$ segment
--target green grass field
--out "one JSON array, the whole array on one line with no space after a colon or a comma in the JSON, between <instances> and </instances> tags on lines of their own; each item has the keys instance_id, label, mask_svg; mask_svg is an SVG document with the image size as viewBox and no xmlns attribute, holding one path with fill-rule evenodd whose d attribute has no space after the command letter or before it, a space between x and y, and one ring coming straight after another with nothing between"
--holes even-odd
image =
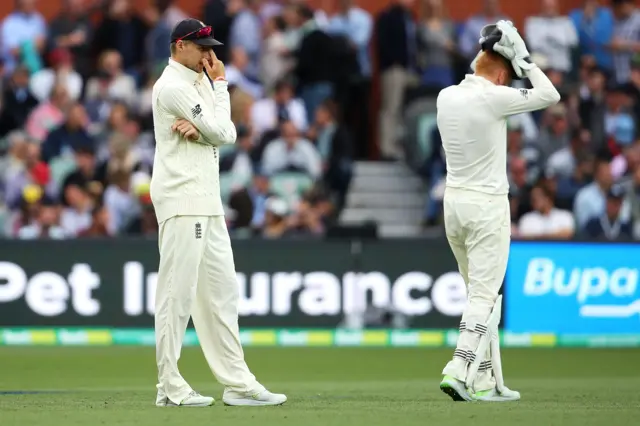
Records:
<instances>
[{"instance_id":1,"label":"green grass field","mask_svg":"<svg viewBox=\"0 0 640 426\"><path fill-rule=\"evenodd\" d=\"M493 425L544 426L631 425L640 423L640 349L505 349L503 355L507 385L522 392L523 401L503 404L455 403L437 389L441 370L451 354L451 349L253 348L245 350L248 363L259 379L272 390L288 394L289 400L285 406L259 408L225 407L220 400L222 389L212 377L198 348L186 348L180 363L183 374L196 390L216 397L216 405L208 408L156 408L153 403L155 396L155 361L153 348L127 347L86 348L2 347L0 351L0 426L85 426L106 425L139 426L174 425L346 426L385 425ZM30 391L53 391L49 393L25 393Z\"/></svg>"}]
</instances>

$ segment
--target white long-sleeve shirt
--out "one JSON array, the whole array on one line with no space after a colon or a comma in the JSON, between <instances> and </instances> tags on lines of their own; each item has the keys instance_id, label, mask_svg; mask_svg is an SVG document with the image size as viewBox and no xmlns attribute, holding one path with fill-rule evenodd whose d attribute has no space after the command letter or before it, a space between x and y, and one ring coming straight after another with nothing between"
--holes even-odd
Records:
<instances>
[{"instance_id":1,"label":"white long-sleeve shirt","mask_svg":"<svg viewBox=\"0 0 640 426\"><path fill-rule=\"evenodd\" d=\"M197 73L170 59L168 65L153 87L152 103L156 147L150 193L159 223L178 215L223 216L224 212L220 194L218 145L236 143L236 129L230 117L230 100L227 81L215 81L212 86L204 73ZM188 141L170 129L172 125L179 118L186 119L198 129L200 136L197 141Z\"/></svg>"},{"instance_id":2,"label":"white long-sleeve shirt","mask_svg":"<svg viewBox=\"0 0 640 426\"><path fill-rule=\"evenodd\" d=\"M447 169L446 186L471 190L497 195L508 194L509 187L506 169L507 133L507 118L512 115L542 109L557 103L560 99L560 95L551 82L539 68L536 67L527 73L534 89L527 90L495 85L481 76L469 75L459 84L443 89L439 94L437 100L437 123L442 139Z\"/></svg>"},{"instance_id":3,"label":"white long-sleeve shirt","mask_svg":"<svg viewBox=\"0 0 640 426\"><path fill-rule=\"evenodd\" d=\"M538 16L526 18L525 25L525 32L531 52L538 52L547 56L551 68L565 72L571 71L572 65L571 49L578 44L578 35L575 26L569 17L565 16L550 17Z\"/></svg>"}]
</instances>

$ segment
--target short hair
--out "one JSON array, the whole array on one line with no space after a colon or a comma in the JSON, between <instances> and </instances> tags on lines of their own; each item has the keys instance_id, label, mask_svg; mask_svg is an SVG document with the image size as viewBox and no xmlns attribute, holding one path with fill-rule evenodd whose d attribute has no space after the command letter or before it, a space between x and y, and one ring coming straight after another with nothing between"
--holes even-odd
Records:
<instances>
[{"instance_id":1,"label":"short hair","mask_svg":"<svg viewBox=\"0 0 640 426\"><path fill-rule=\"evenodd\" d=\"M511 65L508 60L498 53L491 51L483 51L479 56L476 63L476 72L482 74L492 74L499 69L505 71L511 76Z\"/></svg>"},{"instance_id":2,"label":"short hair","mask_svg":"<svg viewBox=\"0 0 640 426\"><path fill-rule=\"evenodd\" d=\"M171 42L173 43L170 43L170 51L171 55L175 55L177 51L176 43L175 42Z\"/></svg>"}]
</instances>

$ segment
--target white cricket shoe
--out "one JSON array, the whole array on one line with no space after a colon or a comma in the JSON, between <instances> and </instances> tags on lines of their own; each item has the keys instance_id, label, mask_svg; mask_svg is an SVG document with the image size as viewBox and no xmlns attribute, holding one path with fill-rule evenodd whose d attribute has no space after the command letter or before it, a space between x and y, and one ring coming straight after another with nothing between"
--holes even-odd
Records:
<instances>
[{"instance_id":1,"label":"white cricket shoe","mask_svg":"<svg viewBox=\"0 0 640 426\"><path fill-rule=\"evenodd\" d=\"M159 389L158 390L156 401L156 406L161 407L206 407L210 406L214 404L214 398L200 395L197 391L191 391L189 395L180 402L180 404L176 404L169 399L166 395L163 390Z\"/></svg>"},{"instance_id":2,"label":"white cricket shoe","mask_svg":"<svg viewBox=\"0 0 640 426\"><path fill-rule=\"evenodd\" d=\"M446 394L450 396L453 400L458 402L463 401L473 401L473 399L466 387L465 383L451 376L445 375L443 379L440 384L440 389Z\"/></svg>"},{"instance_id":3,"label":"white cricket shoe","mask_svg":"<svg viewBox=\"0 0 640 426\"><path fill-rule=\"evenodd\" d=\"M286 394L274 394L265 389L265 390L255 393L243 393L225 389L223 396L223 404L230 406L272 406L284 404L287 400Z\"/></svg>"},{"instance_id":4,"label":"white cricket shoe","mask_svg":"<svg viewBox=\"0 0 640 426\"><path fill-rule=\"evenodd\" d=\"M510 389L505 386L503 392L499 392L496 388L484 391L477 392L472 395L473 399L478 401L491 402L505 402L516 401L520 400L521 396L519 392Z\"/></svg>"}]
</instances>

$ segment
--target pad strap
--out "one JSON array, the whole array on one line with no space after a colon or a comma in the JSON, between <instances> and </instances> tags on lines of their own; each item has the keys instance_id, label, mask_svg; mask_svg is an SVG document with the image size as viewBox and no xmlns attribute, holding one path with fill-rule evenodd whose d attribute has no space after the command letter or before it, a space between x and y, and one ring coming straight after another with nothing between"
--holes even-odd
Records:
<instances>
[{"instance_id":1,"label":"pad strap","mask_svg":"<svg viewBox=\"0 0 640 426\"><path fill-rule=\"evenodd\" d=\"M467 322L461 322L460 324L459 331L462 332L467 331L476 333L482 335L486 335L487 333L487 326L483 324Z\"/></svg>"}]
</instances>

